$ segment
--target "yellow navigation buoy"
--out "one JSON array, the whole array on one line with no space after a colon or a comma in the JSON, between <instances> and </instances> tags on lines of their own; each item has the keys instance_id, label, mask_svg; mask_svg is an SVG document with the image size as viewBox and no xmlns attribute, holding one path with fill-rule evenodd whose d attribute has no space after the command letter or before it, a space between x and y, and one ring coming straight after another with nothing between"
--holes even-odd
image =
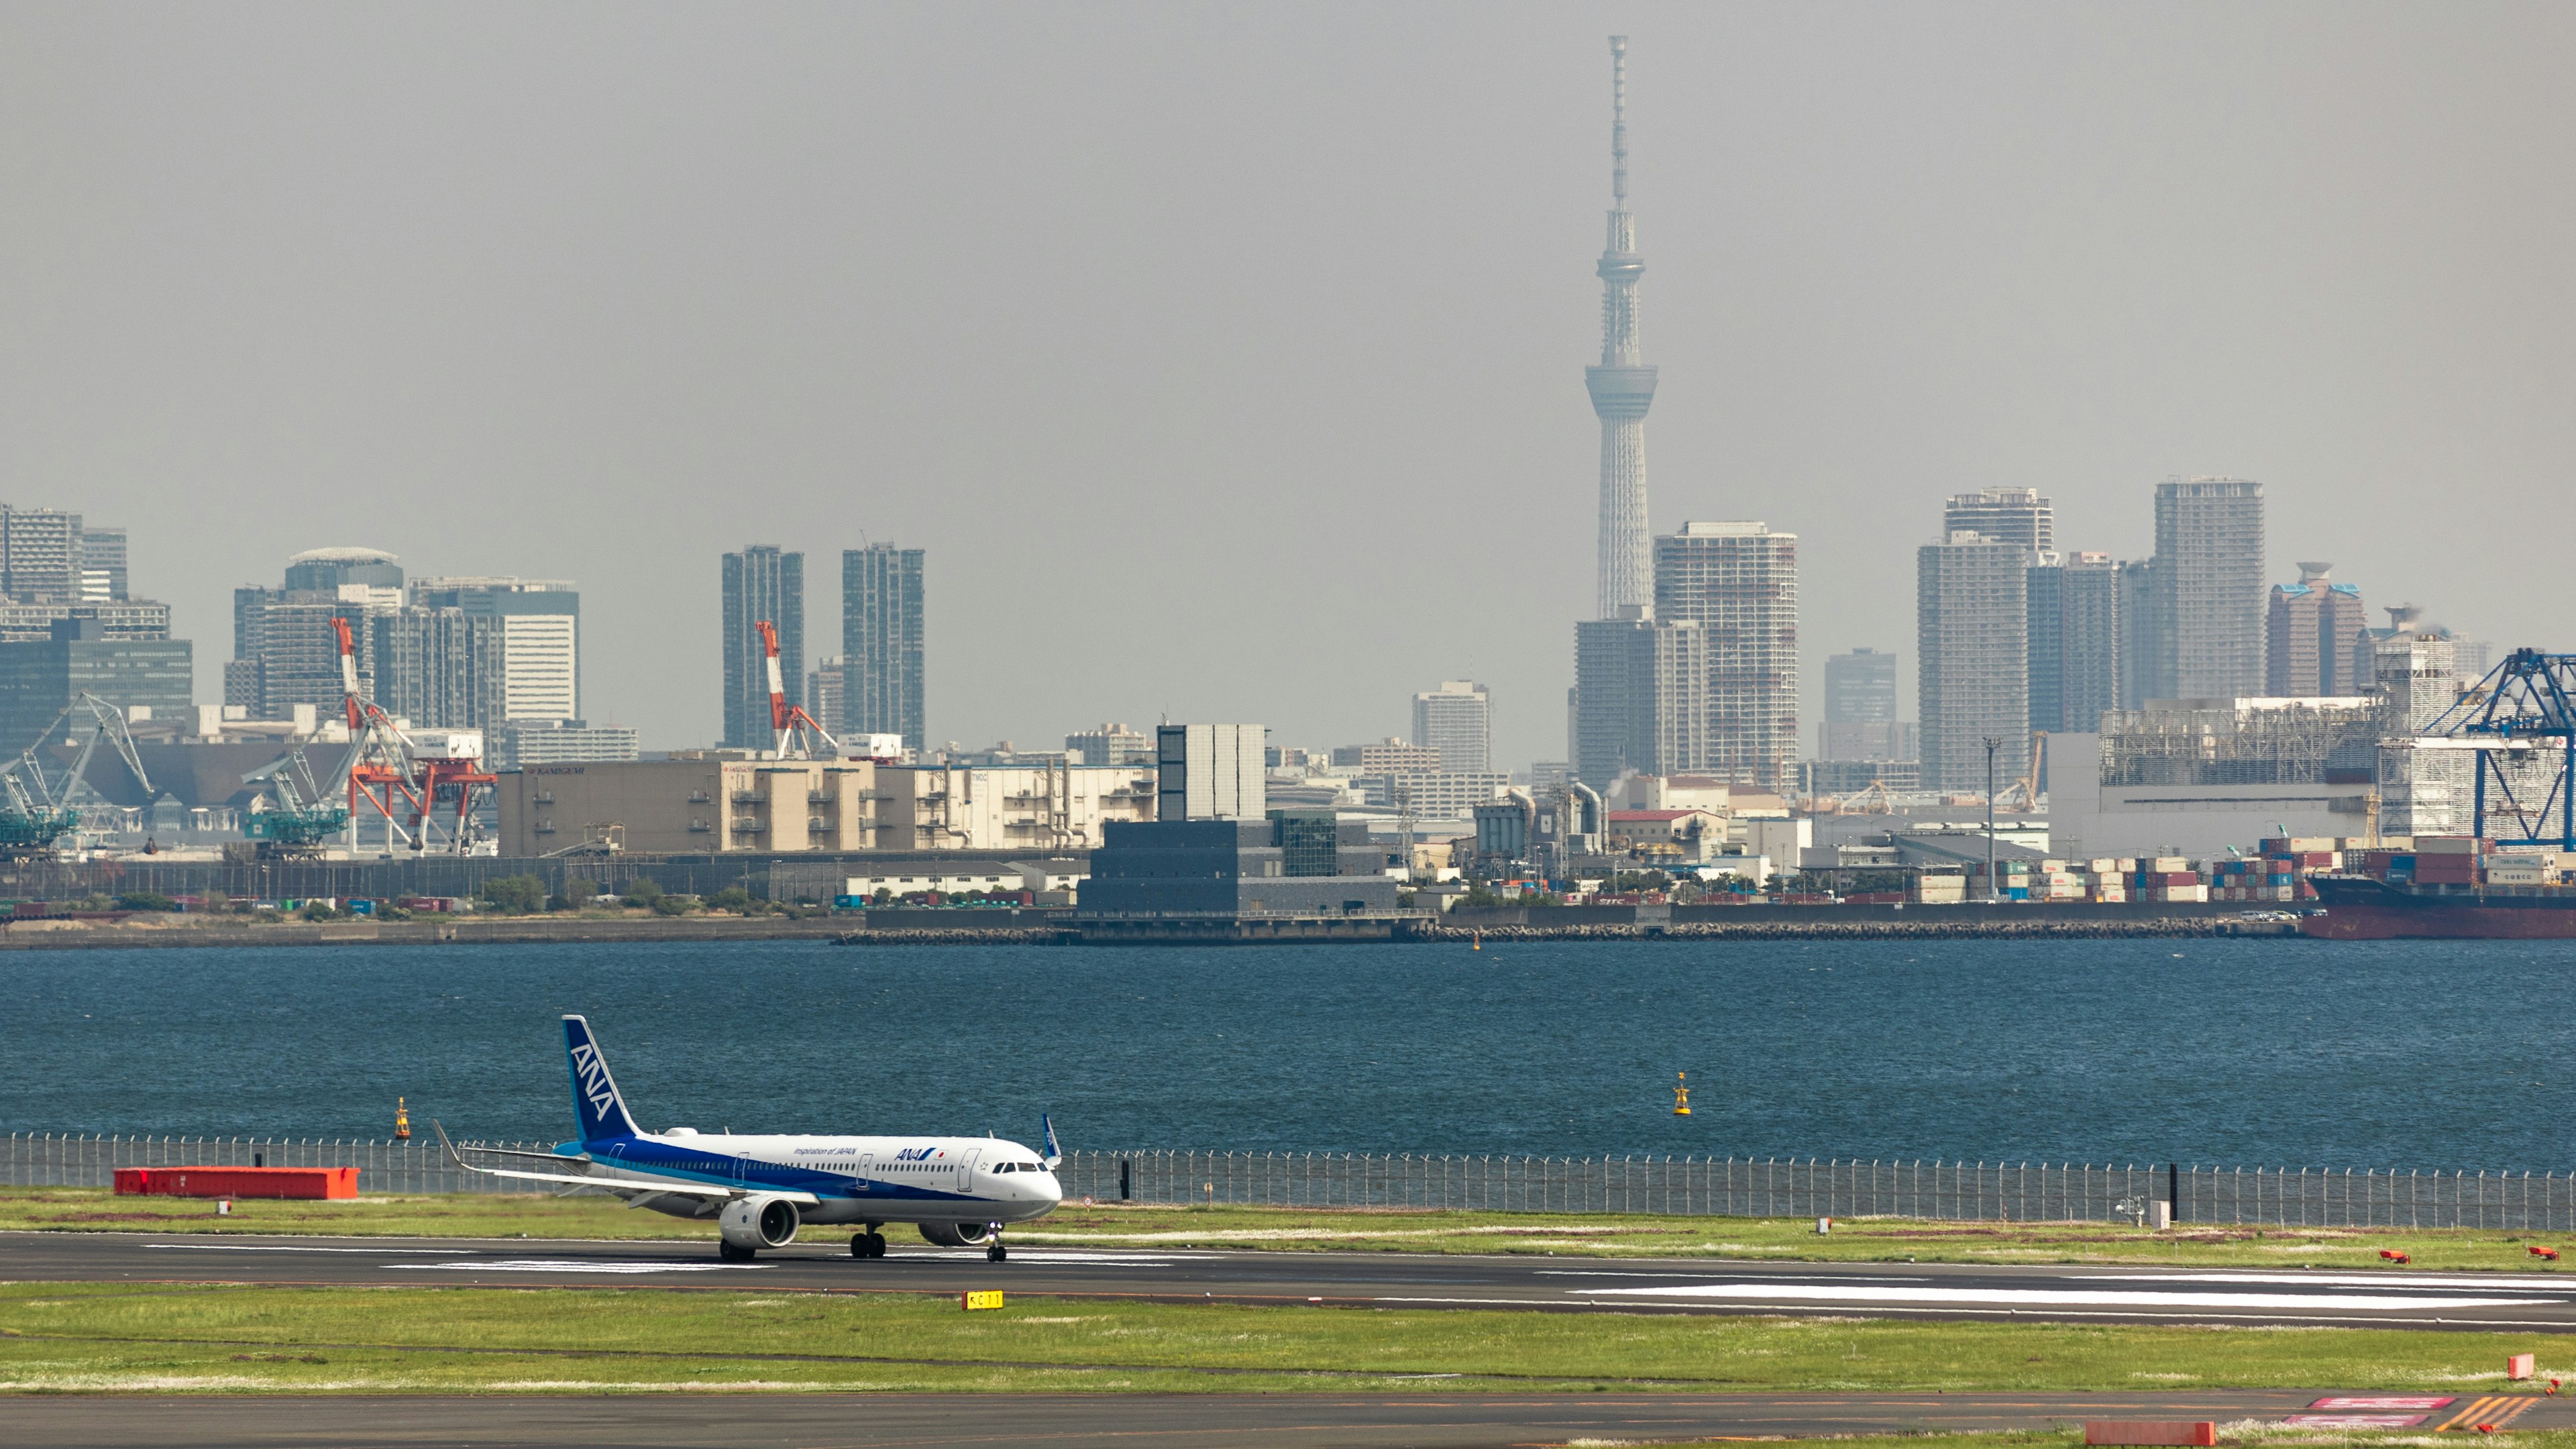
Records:
<instances>
[{"instance_id":1,"label":"yellow navigation buoy","mask_svg":"<svg viewBox=\"0 0 2576 1449\"><path fill-rule=\"evenodd\" d=\"M1675 1100L1673 1115L1691 1116L1691 1108L1689 1104L1689 1093L1686 1083L1686 1072L1677 1072L1677 1084L1674 1090Z\"/></svg>"},{"instance_id":2,"label":"yellow navigation buoy","mask_svg":"<svg viewBox=\"0 0 2576 1449\"><path fill-rule=\"evenodd\" d=\"M411 1136L411 1131L405 1098L398 1096L397 1115L394 1135L396 1140L408 1140Z\"/></svg>"},{"instance_id":3,"label":"yellow navigation buoy","mask_svg":"<svg viewBox=\"0 0 2576 1449\"><path fill-rule=\"evenodd\" d=\"M1481 928L1472 928L1472 935L1471 950L1481 951Z\"/></svg>"}]
</instances>

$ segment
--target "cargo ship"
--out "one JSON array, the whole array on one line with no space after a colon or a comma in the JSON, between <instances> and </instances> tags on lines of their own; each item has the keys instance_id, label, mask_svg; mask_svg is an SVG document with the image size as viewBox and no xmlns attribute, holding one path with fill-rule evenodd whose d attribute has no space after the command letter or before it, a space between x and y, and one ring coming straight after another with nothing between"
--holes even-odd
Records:
<instances>
[{"instance_id":1,"label":"cargo ship","mask_svg":"<svg viewBox=\"0 0 2576 1449\"><path fill-rule=\"evenodd\" d=\"M2472 869L2468 879L2426 879L2392 871L2385 874L2319 874L2309 879L2323 912L2302 918L2301 933L2315 938L2343 940L2414 938L2475 939L2576 939L2576 885L2565 884L2554 860L2538 870L2522 864L2528 857L2485 857L2483 869Z\"/></svg>"}]
</instances>

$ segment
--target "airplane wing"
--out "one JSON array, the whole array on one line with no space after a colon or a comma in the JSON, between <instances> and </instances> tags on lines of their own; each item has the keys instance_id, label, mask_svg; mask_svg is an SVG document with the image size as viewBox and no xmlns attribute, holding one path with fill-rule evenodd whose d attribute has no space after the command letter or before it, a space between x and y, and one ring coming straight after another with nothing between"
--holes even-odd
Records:
<instances>
[{"instance_id":1,"label":"airplane wing","mask_svg":"<svg viewBox=\"0 0 2576 1449\"><path fill-rule=\"evenodd\" d=\"M812 1193L714 1184L697 1184L679 1181L567 1173L547 1173L482 1167L466 1162L444 1132L443 1126L434 1119L433 1126L450 1163L462 1171L523 1180L590 1186L621 1194L658 1194L714 1200L728 1200L754 1195L783 1198L801 1205L817 1205L820 1199ZM516 1156L538 1156L542 1154L512 1153Z\"/></svg>"}]
</instances>

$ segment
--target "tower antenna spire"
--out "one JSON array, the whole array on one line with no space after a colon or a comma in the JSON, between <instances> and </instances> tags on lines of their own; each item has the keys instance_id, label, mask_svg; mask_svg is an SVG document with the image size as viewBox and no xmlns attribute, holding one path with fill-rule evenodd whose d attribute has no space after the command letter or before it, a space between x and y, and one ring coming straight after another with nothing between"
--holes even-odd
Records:
<instances>
[{"instance_id":1,"label":"tower antenna spire","mask_svg":"<svg viewBox=\"0 0 2576 1449\"><path fill-rule=\"evenodd\" d=\"M1625 58L1627 36L1611 36L1610 43L1613 65L1613 126L1612 133L1614 209L1625 211L1627 192L1627 149L1625 119Z\"/></svg>"}]
</instances>

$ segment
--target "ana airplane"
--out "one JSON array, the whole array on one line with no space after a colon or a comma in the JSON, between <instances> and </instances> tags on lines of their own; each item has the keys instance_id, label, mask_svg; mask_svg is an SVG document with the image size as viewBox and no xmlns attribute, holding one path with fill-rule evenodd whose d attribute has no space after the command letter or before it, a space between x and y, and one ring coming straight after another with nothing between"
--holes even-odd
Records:
<instances>
[{"instance_id":1,"label":"ana airplane","mask_svg":"<svg viewBox=\"0 0 2576 1449\"><path fill-rule=\"evenodd\" d=\"M1043 1217L1062 1201L1054 1170L1062 1161L1051 1122L1042 1117L1045 1154L999 1138L704 1134L684 1126L647 1134L636 1126L584 1016L566 1015L563 1024L580 1141L561 1144L550 1154L478 1148L480 1154L546 1163L557 1171L486 1167L467 1162L434 1121L448 1160L462 1170L502 1177L600 1188L638 1207L719 1223L721 1258L747 1262L761 1249L790 1245L802 1224L859 1224L849 1250L858 1259L885 1256L882 1228L888 1222L913 1222L931 1243L953 1247L985 1244L990 1261L1004 1261L1003 1225Z\"/></svg>"}]
</instances>

